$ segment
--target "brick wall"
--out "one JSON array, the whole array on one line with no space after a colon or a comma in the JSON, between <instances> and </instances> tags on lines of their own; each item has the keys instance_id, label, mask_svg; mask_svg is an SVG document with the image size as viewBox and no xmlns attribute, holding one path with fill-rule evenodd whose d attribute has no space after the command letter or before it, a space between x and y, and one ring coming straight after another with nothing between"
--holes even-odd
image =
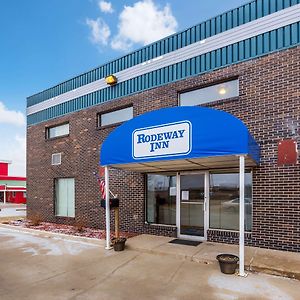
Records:
<instances>
[{"instance_id":1,"label":"brick wall","mask_svg":"<svg viewBox=\"0 0 300 300\"><path fill-rule=\"evenodd\" d=\"M100 197L98 187L92 172L97 170L101 144L114 127L97 129L97 113L131 104L134 108L134 116L164 107L177 106L178 92L217 83L228 79L239 78L240 88L240 97L210 104L208 106L224 110L234 115L243 121L261 147L262 153L261 165L253 170L253 227L252 234L247 236L247 243L255 246L294 251L300 251L300 165L277 167L277 144L280 139L293 137L297 140L299 149L300 121L300 46L234 65L127 97L115 100L53 120L29 127L27 134L28 139L27 150L27 164L28 217L38 213L45 221L71 224L83 220L87 226L104 228L104 211L100 207ZM157 226L145 224L145 180L142 174L113 170L111 188L113 192L118 194L121 200L120 207L121 230L173 236L177 235L175 227ZM54 177L74 177L76 181L76 218L59 218L54 215ZM70 121L70 136L51 140L45 140L45 127L55 125L66 121ZM228 242L237 242L235 233L221 233L212 229L208 234L209 240ZM51 166L51 153L62 152L62 166Z\"/></svg>"}]
</instances>

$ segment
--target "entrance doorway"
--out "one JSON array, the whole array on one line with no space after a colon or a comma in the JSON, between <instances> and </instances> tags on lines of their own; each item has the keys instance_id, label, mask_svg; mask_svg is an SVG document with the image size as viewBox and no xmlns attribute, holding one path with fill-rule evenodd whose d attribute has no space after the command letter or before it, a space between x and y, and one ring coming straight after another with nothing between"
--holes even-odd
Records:
<instances>
[{"instance_id":1,"label":"entrance doorway","mask_svg":"<svg viewBox=\"0 0 300 300\"><path fill-rule=\"evenodd\" d=\"M178 186L177 201L178 205L177 210L178 212L177 217L178 237L191 240L206 240L208 219L208 181L209 183L208 173L183 173L178 176Z\"/></svg>"}]
</instances>

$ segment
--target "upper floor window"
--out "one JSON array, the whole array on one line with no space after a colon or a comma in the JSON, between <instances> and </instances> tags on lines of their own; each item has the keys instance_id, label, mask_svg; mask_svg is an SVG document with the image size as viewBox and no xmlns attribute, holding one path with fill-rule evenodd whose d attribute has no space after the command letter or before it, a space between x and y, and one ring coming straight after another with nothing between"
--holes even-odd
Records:
<instances>
[{"instance_id":1,"label":"upper floor window","mask_svg":"<svg viewBox=\"0 0 300 300\"><path fill-rule=\"evenodd\" d=\"M119 123L126 121L133 118L133 106L117 110L104 113L98 114L98 127L102 127Z\"/></svg>"},{"instance_id":2,"label":"upper floor window","mask_svg":"<svg viewBox=\"0 0 300 300\"><path fill-rule=\"evenodd\" d=\"M208 103L216 101L221 100L227 99L239 96L239 83L238 79L233 80L218 84L206 87L191 91L182 93L179 96L179 106L194 106Z\"/></svg>"},{"instance_id":3,"label":"upper floor window","mask_svg":"<svg viewBox=\"0 0 300 300\"><path fill-rule=\"evenodd\" d=\"M46 128L46 138L49 139L62 136L65 136L69 134L69 123L65 123L67 124L64 124L56 126Z\"/></svg>"}]
</instances>

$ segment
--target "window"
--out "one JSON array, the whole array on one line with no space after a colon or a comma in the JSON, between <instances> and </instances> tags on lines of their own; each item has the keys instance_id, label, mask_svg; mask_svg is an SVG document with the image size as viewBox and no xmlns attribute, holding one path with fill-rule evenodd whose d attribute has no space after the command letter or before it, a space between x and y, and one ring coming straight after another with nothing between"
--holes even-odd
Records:
<instances>
[{"instance_id":1,"label":"window","mask_svg":"<svg viewBox=\"0 0 300 300\"><path fill-rule=\"evenodd\" d=\"M176 225L176 175L165 175L147 174L147 187L146 220L149 223L161 224L172 225Z\"/></svg>"},{"instance_id":2,"label":"window","mask_svg":"<svg viewBox=\"0 0 300 300\"><path fill-rule=\"evenodd\" d=\"M58 178L60 179L55 179L55 186L56 214L58 216L71 217L75 217L75 182L74 178Z\"/></svg>"},{"instance_id":3,"label":"window","mask_svg":"<svg viewBox=\"0 0 300 300\"><path fill-rule=\"evenodd\" d=\"M67 124L64 124L52 127L46 128L46 138L49 139L62 136L65 136L69 134L69 123L65 123Z\"/></svg>"},{"instance_id":4,"label":"window","mask_svg":"<svg viewBox=\"0 0 300 300\"><path fill-rule=\"evenodd\" d=\"M133 107L128 107L126 108L125 108L109 112L100 114L98 114L98 127L101 127L115 124L123 122L133 118Z\"/></svg>"},{"instance_id":5,"label":"window","mask_svg":"<svg viewBox=\"0 0 300 300\"><path fill-rule=\"evenodd\" d=\"M210 207L209 212L210 228L216 229L235 230L239 230L239 173L212 173L210 176L210 194L209 205ZM245 176L245 231L251 231L252 227L252 173L246 171Z\"/></svg>"},{"instance_id":6,"label":"window","mask_svg":"<svg viewBox=\"0 0 300 300\"><path fill-rule=\"evenodd\" d=\"M240 96L239 95L239 80L234 80L226 82L207 87L202 88L195 90L179 94L179 106L194 106L208 103L216 101Z\"/></svg>"}]
</instances>

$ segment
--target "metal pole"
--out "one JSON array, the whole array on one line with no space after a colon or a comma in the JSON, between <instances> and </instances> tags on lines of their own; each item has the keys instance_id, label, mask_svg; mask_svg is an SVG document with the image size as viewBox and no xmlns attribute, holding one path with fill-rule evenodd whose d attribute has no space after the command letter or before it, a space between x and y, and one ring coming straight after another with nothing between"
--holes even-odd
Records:
<instances>
[{"instance_id":1,"label":"metal pole","mask_svg":"<svg viewBox=\"0 0 300 300\"><path fill-rule=\"evenodd\" d=\"M6 204L6 185L4 185L4 189L5 187L4 192L4 204Z\"/></svg>"},{"instance_id":2,"label":"metal pole","mask_svg":"<svg viewBox=\"0 0 300 300\"><path fill-rule=\"evenodd\" d=\"M106 206L106 244L105 248L106 250L110 250L111 249L110 230L110 205L109 200L110 196L109 189L109 171L107 165L105 168L105 182Z\"/></svg>"},{"instance_id":3,"label":"metal pole","mask_svg":"<svg viewBox=\"0 0 300 300\"><path fill-rule=\"evenodd\" d=\"M243 156L239 156L239 192L240 196L239 203L239 276L245 277L246 275L244 269L244 206L245 182L245 157Z\"/></svg>"},{"instance_id":4,"label":"metal pole","mask_svg":"<svg viewBox=\"0 0 300 300\"><path fill-rule=\"evenodd\" d=\"M117 207L114 209L115 213L115 238L118 239L120 235L119 234L119 207Z\"/></svg>"}]
</instances>

